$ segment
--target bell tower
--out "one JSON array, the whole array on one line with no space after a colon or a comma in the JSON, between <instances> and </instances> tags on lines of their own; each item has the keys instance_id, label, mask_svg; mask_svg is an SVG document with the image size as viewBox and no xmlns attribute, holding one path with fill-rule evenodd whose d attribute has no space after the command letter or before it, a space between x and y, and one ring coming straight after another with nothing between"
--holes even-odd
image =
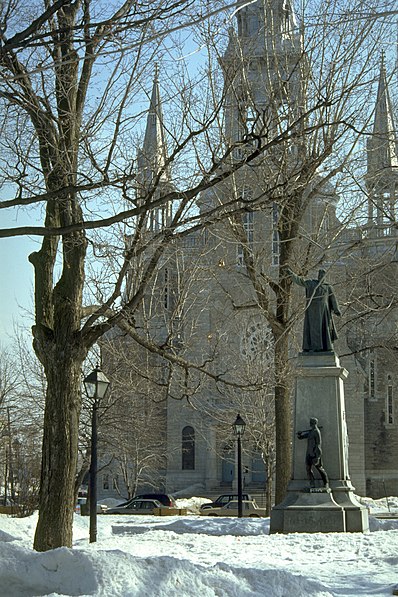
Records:
<instances>
[{"instance_id":1,"label":"bell tower","mask_svg":"<svg viewBox=\"0 0 398 597\"><path fill-rule=\"evenodd\" d=\"M230 27L228 47L220 61L223 69L226 101L225 122L226 143L239 142L248 135L257 133L262 135L277 134L279 129L286 127L286 121L292 123L302 112L304 101L305 58L301 38L291 0L262 0L246 5L242 2L237 11L237 29Z\"/></svg>"}]
</instances>

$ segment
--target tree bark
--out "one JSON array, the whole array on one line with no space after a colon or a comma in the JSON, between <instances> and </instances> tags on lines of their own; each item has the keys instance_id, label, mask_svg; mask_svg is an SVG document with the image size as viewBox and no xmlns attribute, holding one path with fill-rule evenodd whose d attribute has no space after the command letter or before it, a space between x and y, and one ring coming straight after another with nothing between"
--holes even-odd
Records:
<instances>
[{"instance_id":1,"label":"tree bark","mask_svg":"<svg viewBox=\"0 0 398 597\"><path fill-rule=\"evenodd\" d=\"M74 486L77 464L78 429L80 410L81 360L72 355L55 358L53 363L49 362L46 367L47 389L44 423L41 482L39 502L39 517L34 540L34 548L39 551L43 551L63 546L72 546L72 533L75 491ZM61 361L63 366L58 366Z\"/></svg>"},{"instance_id":2,"label":"tree bark","mask_svg":"<svg viewBox=\"0 0 398 597\"><path fill-rule=\"evenodd\" d=\"M275 417L276 439L276 466L275 503L278 504L284 499L291 474L292 444L291 429L291 397L288 370L287 372L288 354L288 335L286 334L278 339L275 345L276 382L275 389Z\"/></svg>"}]
</instances>

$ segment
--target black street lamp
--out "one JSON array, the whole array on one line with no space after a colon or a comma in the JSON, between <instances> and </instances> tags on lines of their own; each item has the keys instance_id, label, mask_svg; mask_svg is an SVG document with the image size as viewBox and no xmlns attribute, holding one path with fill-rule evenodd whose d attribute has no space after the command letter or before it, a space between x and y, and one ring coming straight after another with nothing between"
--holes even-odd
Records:
<instances>
[{"instance_id":1,"label":"black street lamp","mask_svg":"<svg viewBox=\"0 0 398 597\"><path fill-rule=\"evenodd\" d=\"M238 517L241 518L242 516L242 473L241 450L241 438L243 435L245 430L246 424L242 418L239 413L233 425L234 432L237 437L237 464L238 496Z\"/></svg>"},{"instance_id":2,"label":"black street lamp","mask_svg":"<svg viewBox=\"0 0 398 597\"><path fill-rule=\"evenodd\" d=\"M90 528L89 533L89 542L96 542L97 534L97 436L97 422L99 401L103 398L110 384L110 382L98 366L83 380L87 396L93 401L92 414L91 443L91 451L89 497Z\"/></svg>"}]
</instances>

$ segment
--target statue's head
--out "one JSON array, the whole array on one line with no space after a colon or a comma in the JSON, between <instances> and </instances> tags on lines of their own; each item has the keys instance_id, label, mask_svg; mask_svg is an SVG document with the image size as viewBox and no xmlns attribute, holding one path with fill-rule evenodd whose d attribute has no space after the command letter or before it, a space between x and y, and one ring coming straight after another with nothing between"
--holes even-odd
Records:
<instances>
[{"instance_id":1,"label":"statue's head","mask_svg":"<svg viewBox=\"0 0 398 597\"><path fill-rule=\"evenodd\" d=\"M326 270L322 269L319 269L318 276L318 280L320 281L324 279L326 275Z\"/></svg>"},{"instance_id":2,"label":"statue's head","mask_svg":"<svg viewBox=\"0 0 398 597\"><path fill-rule=\"evenodd\" d=\"M314 417L311 417L310 419L310 423L311 427L313 427L317 425L318 425L318 419Z\"/></svg>"}]
</instances>

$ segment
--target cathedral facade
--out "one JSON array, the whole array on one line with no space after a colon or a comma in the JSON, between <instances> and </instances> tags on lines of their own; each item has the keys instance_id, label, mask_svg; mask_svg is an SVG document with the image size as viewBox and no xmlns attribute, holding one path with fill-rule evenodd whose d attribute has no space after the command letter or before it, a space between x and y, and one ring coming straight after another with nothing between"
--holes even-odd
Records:
<instances>
[{"instance_id":1,"label":"cathedral facade","mask_svg":"<svg viewBox=\"0 0 398 597\"><path fill-rule=\"evenodd\" d=\"M190 495L211 495L236 489L236 442L231 428L238 412L247 421L243 441L243 473L245 489L252 493L271 491L275 466L274 389L276 381L275 343L281 341L275 316L279 306L271 291L281 278L281 267L287 265L302 275L314 276L322 265L335 289L343 316L337 323L339 337L334 347L349 375L345 387L351 480L358 494L379 497L398 494L397 330L398 312L396 304L397 253L396 208L398 173L398 146L385 66L382 58L371 134L368 143L364 194L368 207L366 220L348 227L339 220L339 197L328 176L309 161L303 138L290 136L260 157L254 165L242 166L231 177L202 193L197 205L204 220L209 209L233 196L241 207L238 214L183 237L168 248L144 302L141 324L156 342L170 345L170 351L185 362L195 363L196 372L184 375L184 369L151 361L151 370L158 370L157 390L152 387L162 405L164 464L149 484L170 493ZM305 122L307 83L310 67L290 2L274 2L271 7L263 0L258 0L236 11L236 26L229 31L229 43L219 63L224 77L224 143L232 147L231 160L244 161L245 153L252 150L257 136L275 138L292 123ZM138 181L142 195L162 167L162 177L157 188L158 197L173 189L172 173L162 166L167 162L166 138L158 79L155 75L144 141L138 160ZM289 320L284 323L289 339L289 359L284 370L279 367L279 382L293 389L295 356L301 349L301 332L305 300L299 289L292 291ZM296 237L286 261L282 211L287 209L287 196L298 200ZM153 211L146 227L152 235L171 221L172 205ZM127 277L126 294L133 292L134 274L132 270ZM260 298L256 280L260 280L264 291Z\"/></svg>"}]
</instances>

